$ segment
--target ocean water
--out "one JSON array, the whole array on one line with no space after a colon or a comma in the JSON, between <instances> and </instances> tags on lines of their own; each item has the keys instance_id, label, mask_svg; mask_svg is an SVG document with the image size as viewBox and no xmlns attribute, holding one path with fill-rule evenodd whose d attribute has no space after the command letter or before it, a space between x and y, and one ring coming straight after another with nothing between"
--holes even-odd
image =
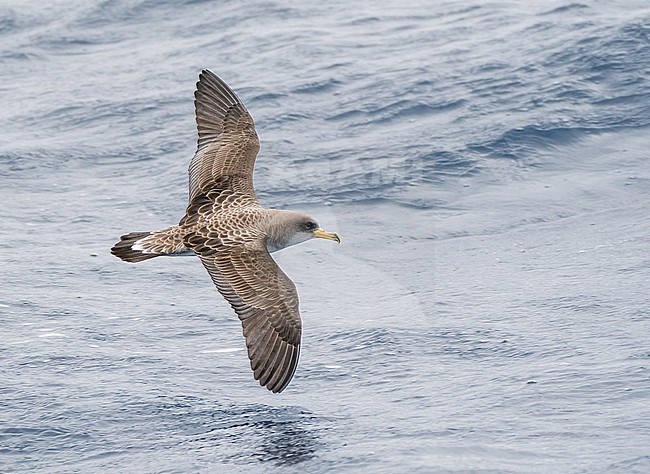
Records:
<instances>
[{"instance_id":1,"label":"ocean water","mask_svg":"<svg viewBox=\"0 0 650 474\"><path fill-rule=\"evenodd\" d=\"M650 9L646 1L441 2L185 1L3 0L0 5L0 472L486 472L650 472ZM342 237L342 245L312 241L274 254L300 291L304 330L300 364L290 387L277 396L258 386L249 370L240 324L195 258L157 259L129 266L108 253L122 233L160 228L178 222L187 203L187 167L195 146L192 90L202 67L212 69L235 89L254 117L262 145L256 168L257 193L264 206L304 210Z\"/></svg>"}]
</instances>

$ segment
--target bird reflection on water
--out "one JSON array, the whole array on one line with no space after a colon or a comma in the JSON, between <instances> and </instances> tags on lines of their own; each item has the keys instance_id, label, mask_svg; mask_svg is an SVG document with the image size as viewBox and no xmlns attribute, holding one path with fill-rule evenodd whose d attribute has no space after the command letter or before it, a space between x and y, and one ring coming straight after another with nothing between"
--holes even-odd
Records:
<instances>
[{"instance_id":1,"label":"bird reflection on water","mask_svg":"<svg viewBox=\"0 0 650 474\"><path fill-rule=\"evenodd\" d=\"M275 407L257 404L243 406L234 406L196 412L191 416L196 419L185 423L183 429L190 438L184 441L203 454L213 449L217 452L227 452L225 461L236 464L271 463L280 466L296 465L315 458L322 443L319 434L319 429L313 425L319 422L316 416L298 407Z\"/></svg>"},{"instance_id":2,"label":"bird reflection on water","mask_svg":"<svg viewBox=\"0 0 650 474\"><path fill-rule=\"evenodd\" d=\"M313 459L320 444L319 437L313 427L307 428L303 420L285 420L267 421L256 423L256 427L262 436L259 448L261 452L257 452L252 456L262 462L271 462L277 465L295 465Z\"/></svg>"}]
</instances>

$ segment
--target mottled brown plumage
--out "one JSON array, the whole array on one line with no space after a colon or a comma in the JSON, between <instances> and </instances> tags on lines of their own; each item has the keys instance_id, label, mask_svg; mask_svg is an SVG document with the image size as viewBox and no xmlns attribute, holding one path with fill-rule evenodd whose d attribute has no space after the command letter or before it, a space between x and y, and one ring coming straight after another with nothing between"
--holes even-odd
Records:
<instances>
[{"instance_id":1,"label":"mottled brown plumage","mask_svg":"<svg viewBox=\"0 0 650 474\"><path fill-rule=\"evenodd\" d=\"M251 366L256 380L273 392L281 392L291 380L298 364L302 328L297 292L294 284L281 270L269 253L315 237L339 241L338 235L325 232L308 216L297 212L262 208L257 200L252 181L254 164L259 148L259 142L251 116L233 91L212 72L205 70L200 74L195 95L195 106L199 145L189 165L189 201L185 215L177 225L155 232L135 232L124 236L110 251L127 262L136 262L163 255L198 255L218 290L230 304L241 320Z\"/></svg>"}]
</instances>

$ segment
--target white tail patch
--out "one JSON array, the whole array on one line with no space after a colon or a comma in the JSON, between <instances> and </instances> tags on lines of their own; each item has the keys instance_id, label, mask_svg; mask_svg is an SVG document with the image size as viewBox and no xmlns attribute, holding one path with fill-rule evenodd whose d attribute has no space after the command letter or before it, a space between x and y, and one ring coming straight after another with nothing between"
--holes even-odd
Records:
<instances>
[{"instance_id":1,"label":"white tail patch","mask_svg":"<svg viewBox=\"0 0 650 474\"><path fill-rule=\"evenodd\" d=\"M148 237L146 237L135 241L135 242L131 247L132 250L139 251L146 254L149 253L154 253L144 247L143 245L146 241ZM153 233L148 234L153 236Z\"/></svg>"},{"instance_id":2,"label":"white tail patch","mask_svg":"<svg viewBox=\"0 0 650 474\"><path fill-rule=\"evenodd\" d=\"M168 256L194 256L197 254L181 245L178 245L177 248L166 248L168 249L161 248L160 244L156 245L156 241L152 242L149 239L157 233L152 231L148 236L142 238L135 241L131 248L132 250L140 252L143 254L154 254Z\"/></svg>"}]
</instances>

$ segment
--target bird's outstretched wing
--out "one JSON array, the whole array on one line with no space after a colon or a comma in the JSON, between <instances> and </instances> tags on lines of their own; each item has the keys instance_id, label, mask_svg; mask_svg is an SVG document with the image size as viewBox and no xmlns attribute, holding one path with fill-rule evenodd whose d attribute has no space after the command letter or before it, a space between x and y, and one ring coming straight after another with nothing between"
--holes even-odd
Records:
<instances>
[{"instance_id":1,"label":"bird's outstretched wing","mask_svg":"<svg viewBox=\"0 0 650 474\"><path fill-rule=\"evenodd\" d=\"M245 192L255 198L252 180L254 164L260 146L253 120L241 101L228 85L208 69L201 72L195 93L195 110L198 133L198 146L189 166L189 199L190 203L198 195L219 187L230 178L236 179Z\"/></svg>"},{"instance_id":2,"label":"bird's outstretched wing","mask_svg":"<svg viewBox=\"0 0 650 474\"><path fill-rule=\"evenodd\" d=\"M256 380L273 392L281 392L293 378L298 362L302 332L297 291L294 284L282 271L270 255L263 241L251 235L234 245L224 245L218 234L210 231L208 227L200 226L185 237L187 246L199 256L219 291L231 305L241 320L251 366ZM218 208L234 206L258 207L252 183L253 167L260 146L252 118L234 92L220 79L210 71L204 69L199 77L195 94L196 119L199 137L197 150L189 166L189 203L183 225L192 226Z\"/></svg>"},{"instance_id":3,"label":"bird's outstretched wing","mask_svg":"<svg viewBox=\"0 0 650 474\"><path fill-rule=\"evenodd\" d=\"M206 246L209 242L199 243L200 236L194 235L192 246L199 253L201 260L219 291L231 305L241 320L251 366L255 379L275 393L280 392L288 385L295 372L299 357L302 326L299 311L298 295L294 284L279 267L262 243L249 242L227 248L221 246L218 253Z\"/></svg>"}]
</instances>

